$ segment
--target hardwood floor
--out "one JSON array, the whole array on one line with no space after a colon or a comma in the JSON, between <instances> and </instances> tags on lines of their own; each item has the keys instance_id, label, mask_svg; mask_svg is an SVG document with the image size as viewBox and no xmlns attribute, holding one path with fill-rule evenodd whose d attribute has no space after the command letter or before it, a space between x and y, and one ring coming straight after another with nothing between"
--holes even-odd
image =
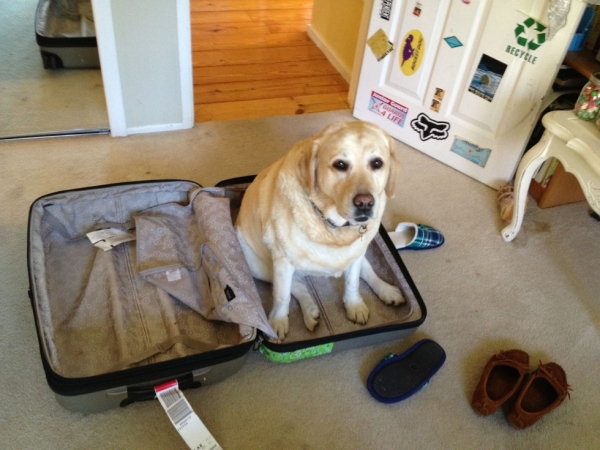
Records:
<instances>
[{"instance_id":1,"label":"hardwood floor","mask_svg":"<svg viewBox=\"0 0 600 450\"><path fill-rule=\"evenodd\" d=\"M311 20L312 0L191 0L191 10L195 121L227 120L276 115L300 114L348 108L347 98L348 84L306 34L306 26Z\"/></svg>"}]
</instances>

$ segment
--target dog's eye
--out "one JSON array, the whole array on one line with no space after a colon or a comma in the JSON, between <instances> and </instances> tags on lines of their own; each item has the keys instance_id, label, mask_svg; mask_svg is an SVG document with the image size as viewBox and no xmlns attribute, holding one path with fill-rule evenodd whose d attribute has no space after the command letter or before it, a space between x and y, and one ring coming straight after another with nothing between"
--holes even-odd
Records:
<instances>
[{"instance_id":1,"label":"dog's eye","mask_svg":"<svg viewBox=\"0 0 600 450\"><path fill-rule=\"evenodd\" d=\"M375 170L377 170L383 167L384 163L383 163L382 159L378 158L374 158L370 163L371 168Z\"/></svg>"},{"instance_id":2,"label":"dog's eye","mask_svg":"<svg viewBox=\"0 0 600 450\"><path fill-rule=\"evenodd\" d=\"M345 161L340 160L336 160L333 164L333 166L336 170L344 172L348 170L349 166Z\"/></svg>"}]
</instances>

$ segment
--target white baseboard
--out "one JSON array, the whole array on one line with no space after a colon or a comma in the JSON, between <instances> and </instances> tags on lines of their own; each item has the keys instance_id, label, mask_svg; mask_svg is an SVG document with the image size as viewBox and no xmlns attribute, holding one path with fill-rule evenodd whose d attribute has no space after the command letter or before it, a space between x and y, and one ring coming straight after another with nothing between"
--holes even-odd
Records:
<instances>
[{"instance_id":1,"label":"white baseboard","mask_svg":"<svg viewBox=\"0 0 600 450\"><path fill-rule=\"evenodd\" d=\"M126 131L127 131L127 135L147 133L164 132L180 130L186 129L193 128L194 124L182 123L174 123L172 124L166 124L150 125L135 127L128 127Z\"/></svg>"},{"instance_id":2,"label":"white baseboard","mask_svg":"<svg viewBox=\"0 0 600 450\"><path fill-rule=\"evenodd\" d=\"M335 53L325 42L318 32L315 31L311 24L307 24L307 33L310 38L324 54L328 60L336 69L345 80L350 83L352 73L351 68L347 67L339 58Z\"/></svg>"}]
</instances>

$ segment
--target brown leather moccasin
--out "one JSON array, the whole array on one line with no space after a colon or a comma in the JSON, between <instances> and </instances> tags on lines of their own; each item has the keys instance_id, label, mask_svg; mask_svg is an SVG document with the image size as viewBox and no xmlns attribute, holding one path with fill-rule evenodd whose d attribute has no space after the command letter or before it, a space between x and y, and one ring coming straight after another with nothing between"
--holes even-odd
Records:
<instances>
[{"instance_id":1,"label":"brown leather moccasin","mask_svg":"<svg viewBox=\"0 0 600 450\"><path fill-rule=\"evenodd\" d=\"M529 356L526 352L516 349L502 351L492 356L485 367L473 395L471 403L472 408L479 413L485 416L492 414L517 391L526 375L530 373L529 364Z\"/></svg>"},{"instance_id":2,"label":"brown leather moccasin","mask_svg":"<svg viewBox=\"0 0 600 450\"><path fill-rule=\"evenodd\" d=\"M518 397L507 416L508 421L515 427L519 429L527 428L532 425L545 415L560 405L568 394L570 388L567 382L566 375L562 367L557 364L552 362L545 364L540 363L538 367L529 377L525 383Z\"/></svg>"}]
</instances>

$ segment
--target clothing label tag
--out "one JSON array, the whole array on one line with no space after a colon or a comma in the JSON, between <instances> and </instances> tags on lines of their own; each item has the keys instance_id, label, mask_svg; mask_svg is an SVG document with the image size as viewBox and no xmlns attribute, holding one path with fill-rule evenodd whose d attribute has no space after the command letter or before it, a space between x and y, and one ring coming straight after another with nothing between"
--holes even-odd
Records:
<instances>
[{"instance_id":1,"label":"clothing label tag","mask_svg":"<svg viewBox=\"0 0 600 450\"><path fill-rule=\"evenodd\" d=\"M88 233L86 235L93 245L105 251L110 250L116 246L125 242L132 241L136 239L133 234L116 228L109 228L107 229L103 229Z\"/></svg>"},{"instance_id":2,"label":"clothing label tag","mask_svg":"<svg viewBox=\"0 0 600 450\"><path fill-rule=\"evenodd\" d=\"M181 391L178 389L178 381L174 380L155 387L155 391L158 399L165 410L170 420L190 449L195 450L222 450L222 448L217 442L193 410Z\"/></svg>"},{"instance_id":3,"label":"clothing label tag","mask_svg":"<svg viewBox=\"0 0 600 450\"><path fill-rule=\"evenodd\" d=\"M175 268L166 271L167 281L170 282L177 281L181 279L181 273L179 268Z\"/></svg>"},{"instance_id":4,"label":"clothing label tag","mask_svg":"<svg viewBox=\"0 0 600 450\"><path fill-rule=\"evenodd\" d=\"M225 295L228 301L231 301L236 298L236 296L234 290L228 285L227 284L224 290Z\"/></svg>"}]
</instances>

